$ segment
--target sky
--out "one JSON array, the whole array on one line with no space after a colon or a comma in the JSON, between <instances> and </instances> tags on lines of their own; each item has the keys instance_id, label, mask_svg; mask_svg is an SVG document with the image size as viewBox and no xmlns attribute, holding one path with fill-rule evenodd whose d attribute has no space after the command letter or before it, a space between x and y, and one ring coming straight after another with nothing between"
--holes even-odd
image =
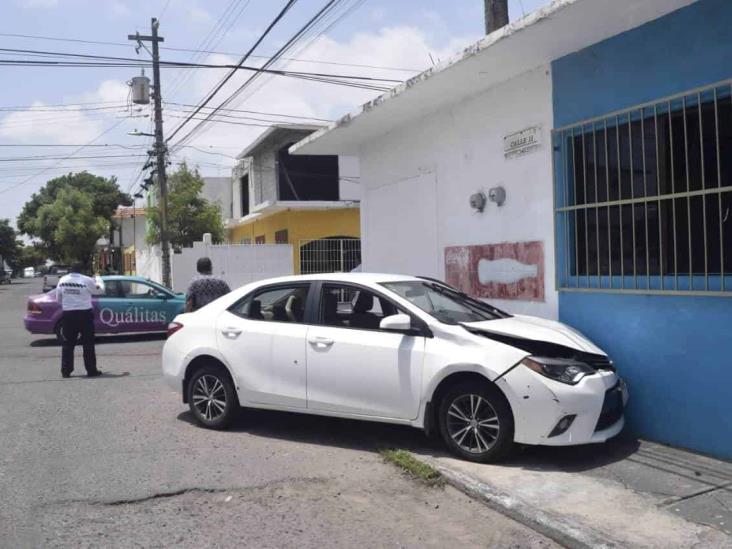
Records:
<instances>
[{"instance_id":1,"label":"sky","mask_svg":"<svg viewBox=\"0 0 732 549\"><path fill-rule=\"evenodd\" d=\"M14 222L24 203L52 177L84 170L107 177L116 176L123 191L138 191L150 138L129 133L151 133L151 108L130 104L128 81L141 70L135 67L103 67L7 66L0 65L0 215ZM149 59L149 54L127 39L127 34L149 34L151 17L160 19L161 60L233 65L248 51L287 2L278 0L4 0L0 22L0 48L32 52L0 51L0 60L49 60L36 52L55 52ZM341 0L331 18L300 41L273 68L296 71L354 75L400 81L449 58L483 35L483 0ZM272 75L260 77L231 103L222 122L205 124L191 139L179 142L197 122L188 122L171 140L171 169L184 160L198 168L204 176L229 176L236 155L273 122L325 123L349 112L383 92ZM165 134L171 136L194 106L209 94L228 71L220 68L179 69L161 68ZM326 4L326 0L298 0L256 49L247 64L259 66ZM546 4L550 0L509 0L509 17L513 21ZM239 70L209 103L217 107L252 74ZM389 88L395 83L379 81L376 85Z\"/></svg>"}]
</instances>

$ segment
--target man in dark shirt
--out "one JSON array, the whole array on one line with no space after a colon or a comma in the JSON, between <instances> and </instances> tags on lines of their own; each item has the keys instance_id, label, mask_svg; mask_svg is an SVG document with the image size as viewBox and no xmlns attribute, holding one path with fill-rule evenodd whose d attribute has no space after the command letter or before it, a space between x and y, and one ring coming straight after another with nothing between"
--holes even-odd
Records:
<instances>
[{"instance_id":1,"label":"man in dark shirt","mask_svg":"<svg viewBox=\"0 0 732 549\"><path fill-rule=\"evenodd\" d=\"M188 288L186 295L186 312L192 312L197 310L231 291L228 285L223 279L212 274L212 265L211 260L207 257L198 258L197 267L198 275L194 276Z\"/></svg>"}]
</instances>

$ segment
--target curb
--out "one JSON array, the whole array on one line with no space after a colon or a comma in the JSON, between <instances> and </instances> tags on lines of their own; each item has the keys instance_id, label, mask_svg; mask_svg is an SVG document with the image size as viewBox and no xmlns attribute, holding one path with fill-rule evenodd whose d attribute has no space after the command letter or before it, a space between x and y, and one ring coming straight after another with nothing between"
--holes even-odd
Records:
<instances>
[{"instance_id":1,"label":"curb","mask_svg":"<svg viewBox=\"0 0 732 549\"><path fill-rule=\"evenodd\" d=\"M433 459L415 456L438 470L450 485L474 499L566 547L573 549L600 549L622 547L622 543L611 539L591 528L580 524L566 517L546 512L525 502L518 498L464 474L445 467Z\"/></svg>"}]
</instances>

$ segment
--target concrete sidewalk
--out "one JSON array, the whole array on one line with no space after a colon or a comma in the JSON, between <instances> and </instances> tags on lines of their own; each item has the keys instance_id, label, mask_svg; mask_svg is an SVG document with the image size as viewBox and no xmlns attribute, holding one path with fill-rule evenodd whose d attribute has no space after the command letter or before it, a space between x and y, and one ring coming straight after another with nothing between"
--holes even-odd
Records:
<instances>
[{"instance_id":1,"label":"concrete sidewalk","mask_svg":"<svg viewBox=\"0 0 732 549\"><path fill-rule=\"evenodd\" d=\"M498 465L480 465L454 459L443 454L416 451L416 455L438 467L451 483L496 508L568 546L671 547L732 547L732 464L663 445L621 437L606 444L567 448L525 447L506 462Z\"/></svg>"}]
</instances>

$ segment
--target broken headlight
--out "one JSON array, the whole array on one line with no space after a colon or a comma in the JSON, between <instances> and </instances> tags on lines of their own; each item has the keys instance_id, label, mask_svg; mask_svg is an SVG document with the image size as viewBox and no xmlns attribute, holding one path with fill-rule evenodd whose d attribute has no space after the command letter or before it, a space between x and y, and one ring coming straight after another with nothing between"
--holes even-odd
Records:
<instances>
[{"instance_id":1,"label":"broken headlight","mask_svg":"<svg viewBox=\"0 0 732 549\"><path fill-rule=\"evenodd\" d=\"M586 375L595 373L594 369L585 363L570 359L554 358L531 356L523 359L522 364L536 372L546 377L566 384L575 385Z\"/></svg>"}]
</instances>

